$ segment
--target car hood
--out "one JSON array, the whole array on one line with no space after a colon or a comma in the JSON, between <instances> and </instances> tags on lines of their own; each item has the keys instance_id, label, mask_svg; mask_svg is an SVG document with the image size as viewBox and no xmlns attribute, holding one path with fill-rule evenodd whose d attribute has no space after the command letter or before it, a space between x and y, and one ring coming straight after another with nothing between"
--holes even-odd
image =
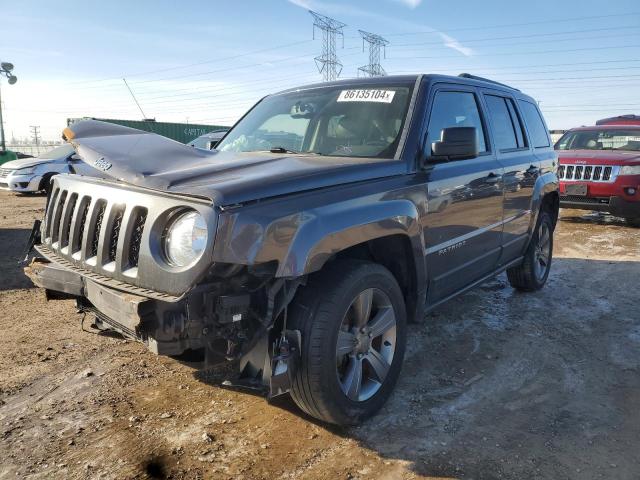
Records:
<instances>
[{"instance_id":1,"label":"car hood","mask_svg":"<svg viewBox=\"0 0 640 480\"><path fill-rule=\"evenodd\" d=\"M218 205L229 205L297 192L403 174L407 172L403 162L396 160L280 154L255 152L245 153L209 151L194 148L155 134L98 121L89 120L74 124L63 131L63 137L70 142L85 162L119 181L152 189L208 198Z\"/></svg>"},{"instance_id":2,"label":"car hood","mask_svg":"<svg viewBox=\"0 0 640 480\"><path fill-rule=\"evenodd\" d=\"M31 167L48 163L55 161L56 160L48 159L27 158L23 159L19 159L4 163L2 166L3 169L8 169L13 170Z\"/></svg>"},{"instance_id":3,"label":"car hood","mask_svg":"<svg viewBox=\"0 0 640 480\"><path fill-rule=\"evenodd\" d=\"M640 163L640 152L601 150L597 151L589 150L567 150L563 151L558 151L559 160L560 164L589 164L612 165L624 165Z\"/></svg>"}]
</instances>

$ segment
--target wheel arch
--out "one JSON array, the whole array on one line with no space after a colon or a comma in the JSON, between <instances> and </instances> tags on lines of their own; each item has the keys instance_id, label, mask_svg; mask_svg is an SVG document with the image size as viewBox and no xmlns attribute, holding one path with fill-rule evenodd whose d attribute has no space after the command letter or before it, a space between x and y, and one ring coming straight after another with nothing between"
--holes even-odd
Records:
<instances>
[{"instance_id":1,"label":"wheel arch","mask_svg":"<svg viewBox=\"0 0 640 480\"><path fill-rule=\"evenodd\" d=\"M408 319L420 318L424 303L421 299L424 295L426 288L426 270L424 256L424 242L417 209L414 203L406 199L393 199L374 204L361 204L316 216L301 225L289 247L286 256L280 264L276 276L281 277L296 277L313 273L322 269L326 263L336 258L362 258L363 252L367 252L365 258L382 264L392 272L403 289L407 306ZM397 262L398 255L402 257L403 261Z\"/></svg>"},{"instance_id":2,"label":"wheel arch","mask_svg":"<svg viewBox=\"0 0 640 480\"><path fill-rule=\"evenodd\" d=\"M43 174L42 175L42 176L39 183L38 190L39 191L45 190L47 186L47 183L51 181L51 178L59 173L60 172L47 172Z\"/></svg>"},{"instance_id":3,"label":"wheel arch","mask_svg":"<svg viewBox=\"0 0 640 480\"><path fill-rule=\"evenodd\" d=\"M548 211L552 218L554 227L557 221L559 213L559 182L555 173L549 172L537 178L532 197L531 206L531 221L529 227L530 238L538 221L540 210Z\"/></svg>"}]
</instances>

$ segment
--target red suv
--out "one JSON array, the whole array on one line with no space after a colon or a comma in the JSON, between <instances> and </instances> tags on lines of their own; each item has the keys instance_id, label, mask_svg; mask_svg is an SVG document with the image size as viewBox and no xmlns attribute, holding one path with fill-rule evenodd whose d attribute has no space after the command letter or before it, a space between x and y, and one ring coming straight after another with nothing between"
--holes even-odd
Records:
<instances>
[{"instance_id":1,"label":"red suv","mask_svg":"<svg viewBox=\"0 0 640 480\"><path fill-rule=\"evenodd\" d=\"M601 211L625 218L630 225L640 227L640 125L628 125L602 125L591 127L582 127L569 130L555 145L559 158L558 177L560 181L560 207Z\"/></svg>"}]
</instances>

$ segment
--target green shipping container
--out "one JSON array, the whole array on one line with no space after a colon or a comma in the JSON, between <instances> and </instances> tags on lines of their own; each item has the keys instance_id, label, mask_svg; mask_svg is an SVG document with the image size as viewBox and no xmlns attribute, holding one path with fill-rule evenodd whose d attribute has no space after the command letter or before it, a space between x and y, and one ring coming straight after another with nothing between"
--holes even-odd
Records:
<instances>
[{"instance_id":1,"label":"green shipping container","mask_svg":"<svg viewBox=\"0 0 640 480\"><path fill-rule=\"evenodd\" d=\"M218 125L188 124L184 123L158 122L152 119L139 121L135 120L108 119L88 117L82 118L67 118L67 125L69 125L84 120L96 120L120 125L154 133L167 137L182 143L187 143L200 136L215 130L226 129L229 127Z\"/></svg>"}]
</instances>

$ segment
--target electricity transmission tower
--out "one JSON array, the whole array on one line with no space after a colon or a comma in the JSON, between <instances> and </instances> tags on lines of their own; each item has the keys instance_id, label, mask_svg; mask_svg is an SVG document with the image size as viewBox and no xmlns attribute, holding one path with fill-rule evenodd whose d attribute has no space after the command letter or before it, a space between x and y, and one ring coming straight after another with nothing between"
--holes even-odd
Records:
<instances>
[{"instance_id":1,"label":"electricity transmission tower","mask_svg":"<svg viewBox=\"0 0 640 480\"><path fill-rule=\"evenodd\" d=\"M39 154L39 140L40 142L39 131L40 127L38 126L30 126L30 128L32 132L33 140L36 146L37 153Z\"/></svg>"},{"instance_id":2,"label":"electricity transmission tower","mask_svg":"<svg viewBox=\"0 0 640 480\"><path fill-rule=\"evenodd\" d=\"M344 37L342 29L346 26L346 24L309 10L314 19L314 39L315 37L315 27L319 28L322 32L322 54L315 59L318 70L322 75L324 81L332 81L337 79L341 72L343 66L336 54L336 38L338 35L342 36L344 48Z\"/></svg>"},{"instance_id":3,"label":"electricity transmission tower","mask_svg":"<svg viewBox=\"0 0 640 480\"><path fill-rule=\"evenodd\" d=\"M369 64L358 68L359 73L361 72L366 76L374 77L377 76L383 76L387 74L380 63L380 50L383 49L384 55L386 59L386 46L390 42L379 35L360 30L359 32L363 39L363 52L365 42L369 44Z\"/></svg>"}]
</instances>

